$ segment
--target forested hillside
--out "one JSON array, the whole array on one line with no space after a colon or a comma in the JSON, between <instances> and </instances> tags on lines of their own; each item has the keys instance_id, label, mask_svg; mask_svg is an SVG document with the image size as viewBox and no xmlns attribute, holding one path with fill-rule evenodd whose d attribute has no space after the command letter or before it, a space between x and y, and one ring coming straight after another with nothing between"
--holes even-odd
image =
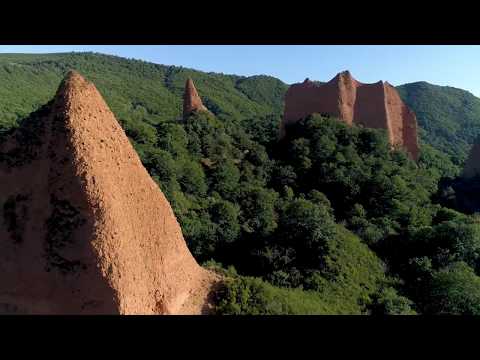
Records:
<instances>
[{"instance_id":1,"label":"forested hillside","mask_svg":"<svg viewBox=\"0 0 480 360\"><path fill-rule=\"evenodd\" d=\"M267 76L244 77L207 73L94 54L61 54L56 55L0 55L0 118L5 133L20 119L50 100L65 72L71 68L78 70L98 87L126 131L146 168L170 201L189 247L198 261L225 274L228 280L218 299L218 313L226 314L480 314L480 223L475 215L465 215L436 203L441 177L454 176L458 169L442 151L447 143L431 141L439 150L424 144L422 156L417 165L402 151L391 151L384 131L349 126L335 119L313 114L289 129L286 138L278 143L277 134L286 84ZM181 96L186 77L192 77L204 103L212 113L200 112L181 120ZM470 121L473 130L476 126L473 114ZM403 91L403 97L417 97Z\"/></svg>"},{"instance_id":2,"label":"forested hillside","mask_svg":"<svg viewBox=\"0 0 480 360\"><path fill-rule=\"evenodd\" d=\"M449 155L455 164L462 165L468 154L469 149L480 132L480 99L465 90L444 86L433 85L426 82L416 82L397 87L399 93L408 106L412 108L416 114L421 129L420 136L422 141Z\"/></svg>"},{"instance_id":3,"label":"forested hillside","mask_svg":"<svg viewBox=\"0 0 480 360\"><path fill-rule=\"evenodd\" d=\"M69 53L65 54L32 55L26 54L0 54L0 127L8 127L51 99L65 73L71 69L75 69L94 82L118 118L127 123L135 123L140 121L149 125L181 117L182 99L185 82L188 76L192 78L206 106L218 117L236 120L281 113L283 106L283 96L288 86L274 77L264 76L245 77L202 72L180 67L159 65L137 60L129 60L118 57L92 53Z\"/></svg>"}]
</instances>

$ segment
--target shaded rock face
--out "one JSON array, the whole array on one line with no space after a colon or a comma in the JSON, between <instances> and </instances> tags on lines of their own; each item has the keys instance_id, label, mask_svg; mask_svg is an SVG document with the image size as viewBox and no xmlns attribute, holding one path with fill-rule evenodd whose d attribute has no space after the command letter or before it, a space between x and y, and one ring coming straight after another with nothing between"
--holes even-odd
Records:
<instances>
[{"instance_id":1,"label":"shaded rock face","mask_svg":"<svg viewBox=\"0 0 480 360\"><path fill-rule=\"evenodd\" d=\"M94 85L88 82L77 73L70 72L60 87L53 101L33 115L25 125L0 143L0 277L0 313L62 314L168 314L183 313L182 306L213 282L213 275L198 265L187 248L180 227L166 198L144 168L125 134Z\"/></svg>"},{"instance_id":2,"label":"shaded rock face","mask_svg":"<svg viewBox=\"0 0 480 360\"><path fill-rule=\"evenodd\" d=\"M188 78L186 82L183 103L183 117L185 118L193 112L198 111L208 111L208 109L204 106L200 97L193 83L192 79Z\"/></svg>"},{"instance_id":3,"label":"shaded rock face","mask_svg":"<svg viewBox=\"0 0 480 360\"><path fill-rule=\"evenodd\" d=\"M463 178L468 179L478 176L480 176L480 138L474 144L465 163L462 175Z\"/></svg>"},{"instance_id":4,"label":"shaded rock face","mask_svg":"<svg viewBox=\"0 0 480 360\"><path fill-rule=\"evenodd\" d=\"M445 196L447 206L458 210L464 213L471 214L480 212L480 138L478 138L473 145L466 161L461 175L448 183L449 187L454 191L449 196Z\"/></svg>"},{"instance_id":5,"label":"shaded rock face","mask_svg":"<svg viewBox=\"0 0 480 360\"><path fill-rule=\"evenodd\" d=\"M363 84L354 79L348 71L339 74L329 82L321 85L316 84L307 79L302 83L291 85L285 96L285 108L283 121L280 128L280 137L283 138L289 125L314 113L327 114L338 118L350 125L355 124L370 128L379 128L387 130L391 144L405 148L415 161L419 152L417 136L417 123L415 115L403 102L395 88L386 82L379 82L372 84Z\"/></svg>"}]
</instances>

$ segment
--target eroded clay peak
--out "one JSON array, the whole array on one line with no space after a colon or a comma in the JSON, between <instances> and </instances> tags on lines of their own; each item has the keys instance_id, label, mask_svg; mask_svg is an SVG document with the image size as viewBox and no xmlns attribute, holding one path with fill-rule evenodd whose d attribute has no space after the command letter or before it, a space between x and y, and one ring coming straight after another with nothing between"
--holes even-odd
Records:
<instances>
[{"instance_id":1,"label":"eroded clay peak","mask_svg":"<svg viewBox=\"0 0 480 360\"><path fill-rule=\"evenodd\" d=\"M352 78L353 78L349 70L344 70L346 71L342 71L339 75L343 77Z\"/></svg>"},{"instance_id":2,"label":"eroded clay peak","mask_svg":"<svg viewBox=\"0 0 480 360\"><path fill-rule=\"evenodd\" d=\"M214 280L211 274L199 266L188 249L173 210L157 184L151 178L120 125L97 89L77 72L71 71L66 75L51 106L39 115L42 120L31 124L40 127L34 132L38 139L32 144L18 143L14 134L6 149L0 143L0 153L27 154L13 167L0 158L0 198L15 204L18 220L13 226L0 227L0 312L40 314L165 314L200 313L209 287ZM192 302L199 307L189 307Z\"/></svg>"},{"instance_id":3,"label":"eroded clay peak","mask_svg":"<svg viewBox=\"0 0 480 360\"><path fill-rule=\"evenodd\" d=\"M66 75L65 78L67 80L72 80L72 81L76 80L81 81L85 81L84 77L77 71L75 70L69 70Z\"/></svg>"},{"instance_id":4,"label":"eroded clay peak","mask_svg":"<svg viewBox=\"0 0 480 360\"><path fill-rule=\"evenodd\" d=\"M188 78L186 82L184 95L183 112L183 117L185 118L193 112L198 111L208 111L208 109L204 106L191 78Z\"/></svg>"},{"instance_id":5,"label":"eroded clay peak","mask_svg":"<svg viewBox=\"0 0 480 360\"><path fill-rule=\"evenodd\" d=\"M346 70L338 74L327 83L311 87L301 83L290 86L285 97L285 108L283 120L280 130L280 137L284 137L287 126L313 113L325 113L338 118L350 125L357 124L367 127L386 129L392 146L401 146L410 153L413 159L418 159L417 122L414 113L404 104L395 88L387 82L379 81L372 84L364 84L353 78L350 72Z\"/></svg>"},{"instance_id":6,"label":"eroded clay peak","mask_svg":"<svg viewBox=\"0 0 480 360\"><path fill-rule=\"evenodd\" d=\"M94 84L85 79L80 73L74 70L70 70L65 76L60 85L56 93L54 100L54 108L57 111L61 111L61 109L72 105L72 98L77 98L81 102L86 102L91 101L103 108L103 111L107 111L108 107L104 101L101 95L96 88ZM77 104L77 101L73 102Z\"/></svg>"},{"instance_id":7,"label":"eroded clay peak","mask_svg":"<svg viewBox=\"0 0 480 360\"><path fill-rule=\"evenodd\" d=\"M78 72L74 70L69 70L71 71L68 71L63 80L57 92L61 92L68 88L76 87L88 84L88 81Z\"/></svg>"}]
</instances>

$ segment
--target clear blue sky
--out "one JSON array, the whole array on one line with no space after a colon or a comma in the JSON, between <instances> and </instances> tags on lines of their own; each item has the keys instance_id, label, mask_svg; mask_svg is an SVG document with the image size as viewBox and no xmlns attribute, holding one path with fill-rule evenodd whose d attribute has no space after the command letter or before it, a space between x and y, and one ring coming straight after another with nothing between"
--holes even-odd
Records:
<instances>
[{"instance_id":1,"label":"clear blue sky","mask_svg":"<svg viewBox=\"0 0 480 360\"><path fill-rule=\"evenodd\" d=\"M183 66L204 71L221 72L231 74L248 75L264 74L274 76L288 83L303 81L307 77L313 80L327 81L340 71L348 69L357 80L368 83L384 80L396 85L418 81L426 81L434 84L453 86L467 90L480 97L480 46L325 46L271 46L265 45L247 46L231 45L209 46L204 45L186 46L109 46L105 45L63 46L38 45L26 46L8 46L0 45L0 52L42 53L74 51L92 51L139 59L161 64Z\"/></svg>"}]
</instances>

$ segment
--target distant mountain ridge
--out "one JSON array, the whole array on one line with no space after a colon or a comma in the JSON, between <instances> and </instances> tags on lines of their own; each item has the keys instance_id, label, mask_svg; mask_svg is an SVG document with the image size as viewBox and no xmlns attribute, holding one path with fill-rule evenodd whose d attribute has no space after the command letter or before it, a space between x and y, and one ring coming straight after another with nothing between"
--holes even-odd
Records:
<instances>
[{"instance_id":1,"label":"distant mountain ridge","mask_svg":"<svg viewBox=\"0 0 480 360\"><path fill-rule=\"evenodd\" d=\"M284 105L284 97L289 85L274 77L262 75L248 77L201 71L182 67L161 65L142 61L95 53L57 53L53 54L0 54L0 131L14 126L17 121L34 111L53 97L56 87L67 71L73 68L84 74L87 79L94 81L110 107L125 128L144 128L148 130L149 126L173 119L180 119L182 114L182 100L185 82L188 77L192 78L205 106L220 119L261 121L265 117L274 115L279 121ZM420 81L396 87L403 101L416 113L421 143L426 143L448 154L458 166L463 163L474 140L480 133L480 99L465 90L435 85Z\"/></svg>"}]
</instances>

